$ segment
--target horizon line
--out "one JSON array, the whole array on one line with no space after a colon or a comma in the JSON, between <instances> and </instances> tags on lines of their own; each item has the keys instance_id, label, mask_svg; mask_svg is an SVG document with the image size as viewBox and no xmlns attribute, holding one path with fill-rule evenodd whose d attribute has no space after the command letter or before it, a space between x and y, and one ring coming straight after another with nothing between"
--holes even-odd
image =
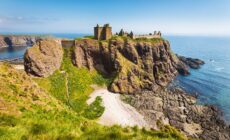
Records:
<instances>
[{"instance_id":1,"label":"horizon line","mask_svg":"<svg viewBox=\"0 0 230 140\"><path fill-rule=\"evenodd\" d=\"M63 34L71 34L75 35L73 34L80 35L93 35L93 33L82 33L78 32L80 33L74 32L0 32L0 35L48 35ZM178 33L179 34L175 33L165 33L167 34L162 33L163 36L184 36L193 37L197 36L204 37L230 37L230 33L229 35L227 34L221 34L223 35L219 34L194 34ZM143 33L137 33L138 35L141 34L145 34ZM115 34L114 32L113 34Z\"/></svg>"}]
</instances>

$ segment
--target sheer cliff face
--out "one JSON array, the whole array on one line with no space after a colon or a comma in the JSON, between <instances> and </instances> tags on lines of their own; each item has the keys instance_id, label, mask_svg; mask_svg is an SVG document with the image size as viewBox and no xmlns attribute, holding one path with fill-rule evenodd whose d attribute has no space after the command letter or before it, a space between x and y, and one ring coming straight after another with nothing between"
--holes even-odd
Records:
<instances>
[{"instance_id":1,"label":"sheer cliff face","mask_svg":"<svg viewBox=\"0 0 230 140\"><path fill-rule=\"evenodd\" d=\"M39 37L29 36L12 36L14 35L4 36L0 35L0 48L9 47L25 46L31 46L35 44L37 40L41 39Z\"/></svg>"},{"instance_id":2,"label":"sheer cliff face","mask_svg":"<svg viewBox=\"0 0 230 140\"><path fill-rule=\"evenodd\" d=\"M115 79L109 88L111 91L115 92L132 94L141 90L145 89L152 90L156 90L160 87L165 86L174 78L177 73L176 67L178 60L176 56L170 51L170 46L168 42L162 39L146 40L134 40L128 39L117 38L110 40L110 42L103 42L99 43L98 41L90 39L84 39L76 41L73 51L73 64L79 67L86 67L91 70L95 69L103 73L110 75L115 75Z\"/></svg>"},{"instance_id":3,"label":"sheer cliff face","mask_svg":"<svg viewBox=\"0 0 230 140\"><path fill-rule=\"evenodd\" d=\"M104 41L100 42L96 40L92 39L84 39L76 40L75 44L71 50L72 52L72 61L75 66L79 68L84 67L88 68L90 70L96 70L106 75L115 77L114 80L110 86L109 89L114 92L128 94L133 94L142 90L151 90L155 91L160 87L164 87L174 78L177 73L176 69L178 62L178 58L171 52L169 43L165 40L161 39L149 39L135 40L118 37L114 38L109 41ZM40 45L36 45L27 51L25 55L25 67L27 72L39 76L47 76L51 75L54 71L58 69L60 65L62 56L62 52L56 47L52 43L43 41ZM47 49L47 51L43 51L43 48Z\"/></svg>"}]
</instances>

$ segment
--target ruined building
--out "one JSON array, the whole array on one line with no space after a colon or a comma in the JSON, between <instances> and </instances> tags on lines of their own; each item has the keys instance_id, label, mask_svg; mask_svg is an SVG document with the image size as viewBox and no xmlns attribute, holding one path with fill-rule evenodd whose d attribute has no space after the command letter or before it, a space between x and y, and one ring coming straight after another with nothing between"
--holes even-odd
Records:
<instances>
[{"instance_id":1,"label":"ruined building","mask_svg":"<svg viewBox=\"0 0 230 140\"><path fill-rule=\"evenodd\" d=\"M154 33L144 34L139 34L141 35L135 34L131 31L130 33L126 32L122 29L121 30L119 33L118 35L117 33L118 36L129 37L133 39L140 38L149 38L147 39L156 38L161 38L161 32L159 31L154 31Z\"/></svg>"},{"instance_id":2,"label":"ruined building","mask_svg":"<svg viewBox=\"0 0 230 140\"><path fill-rule=\"evenodd\" d=\"M100 40L107 40L111 38L112 36L112 27L109 26L109 24L106 24L102 27L101 27L97 24L96 28L95 26L94 29L94 35L95 39Z\"/></svg>"}]
</instances>

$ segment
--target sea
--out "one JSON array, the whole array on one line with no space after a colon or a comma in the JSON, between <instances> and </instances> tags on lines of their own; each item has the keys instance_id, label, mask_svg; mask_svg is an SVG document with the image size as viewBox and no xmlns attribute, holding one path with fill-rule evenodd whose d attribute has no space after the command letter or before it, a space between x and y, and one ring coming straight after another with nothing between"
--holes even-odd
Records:
<instances>
[{"instance_id":1,"label":"sea","mask_svg":"<svg viewBox=\"0 0 230 140\"><path fill-rule=\"evenodd\" d=\"M0 50L0 60L6 59L23 58L23 56L25 52L28 47L32 47L30 46L26 47L18 47L12 48L14 47L2 48ZM55 34L46 34L44 35L51 36L52 36L60 38L64 38L71 39L87 36L89 34L73 34L75 33L69 34L57 33ZM23 34L23 33L17 34L19 33L15 33L18 35ZM37 34L31 33L31 35L35 35ZM24 33L26 34L27 34L29 33Z\"/></svg>"},{"instance_id":2,"label":"sea","mask_svg":"<svg viewBox=\"0 0 230 140\"><path fill-rule=\"evenodd\" d=\"M195 70L191 69L191 74L188 76L177 76L174 82L187 91L192 94L198 95L198 104L215 105L219 107L223 111L223 116L227 123L230 123L230 37L198 37L192 36L194 37L188 36L170 36L166 38L170 41L172 50L176 53L187 57L198 58L205 61L205 64L199 69Z\"/></svg>"},{"instance_id":3,"label":"sea","mask_svg":"<svg viewBox=\"0 0 230 140\"><path fill-rule=\"evenodd\" d=\"M174 83L182 88L191 94L198 95L198 104L212 105L216 105L222 110L224 119L230 124L230 37L221 37L187 36L165 36L165 38L170 41L171 47L174 53L187 57L198 58L205 61L205 64L199 69L195 70L191 69L190 72L192 73L188 76L180 76L180 75L175 78ZM26 51L27 47L18 47L16 48L5 48L0 50L0 60L5 59L22 58L25 51ZM88 34L53 34L53 36L63 38L67 38L72 39L82 37Z\"/></svg>"}]
</instances>

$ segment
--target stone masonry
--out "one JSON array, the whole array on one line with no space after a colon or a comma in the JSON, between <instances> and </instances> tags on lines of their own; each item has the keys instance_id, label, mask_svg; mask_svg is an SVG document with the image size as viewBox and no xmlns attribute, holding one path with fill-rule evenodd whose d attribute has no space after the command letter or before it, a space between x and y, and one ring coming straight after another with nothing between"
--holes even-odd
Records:
<instances>
[{"instance_id":1,"label":"stone masonry","mask_svg":"<svg viewBox=\"0 0 230 140\"><path fill-rule=\"evenodd\" d=\"M111 38L112 36L112 27L109 26L109 24L106 24L102 27L101 27L97 24L96 28L95 26L94 29L94 35L95 39L100 40L107 40Z\"/></svg>"}]
</instances>

